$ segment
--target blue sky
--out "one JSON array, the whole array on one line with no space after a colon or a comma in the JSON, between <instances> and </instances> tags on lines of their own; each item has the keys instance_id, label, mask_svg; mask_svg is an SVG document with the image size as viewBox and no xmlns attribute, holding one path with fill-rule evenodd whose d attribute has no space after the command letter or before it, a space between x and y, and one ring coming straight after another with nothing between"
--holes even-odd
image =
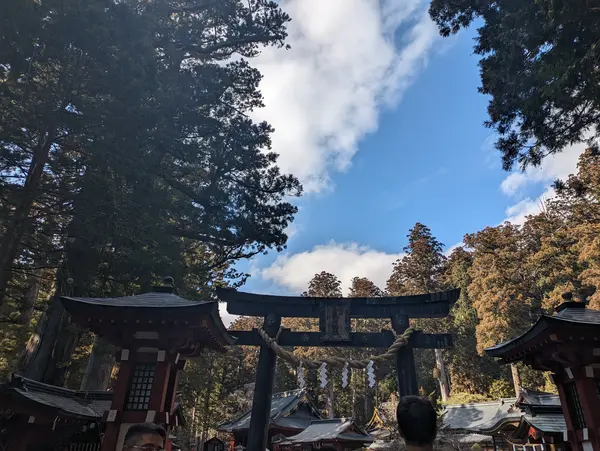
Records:
<instances>
[{"instance_id":1,"label":"blue sky","mask_svg":"<svg viewBox=\"0 0 600 451\"><path fill-rule=\"evenodd\" d=\"M522 223L524 215L537 212L541 201L552 196L551 182L574 171L580 147L570 149L536 169L512 174L501 171L499 155L493 149L494 135L485 127L487 98L476 91L480 84L477 56L472 54L474 30L468 30L450 39L441 39L426 13L427 2L418 0L288 0L282 4L291 16L290 51L267 49L255 63L265 76L261 86L267 107L256 113L256 119L266 119L274 125L273 148L279 153L282 170L297 174L308 192L297 202L300 210L292 227L287 251L260 257L238 266L253 275L243 290L266 293L300 293L314 274L324 269L338 275L346 288L353 276L367 276L384 288L393 261L401 255L408 230L418 221L429 226L437 238L450 247L460 243L464 234L509 220Z\"/></svg>"}]
</instances>

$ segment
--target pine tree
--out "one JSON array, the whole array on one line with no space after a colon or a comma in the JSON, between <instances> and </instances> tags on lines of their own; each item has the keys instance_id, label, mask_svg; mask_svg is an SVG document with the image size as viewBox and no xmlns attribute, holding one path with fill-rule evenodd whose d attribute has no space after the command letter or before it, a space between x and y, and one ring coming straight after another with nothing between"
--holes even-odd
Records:
<instances>
[{"instance_id":1,"label":"pine tree","mask_svg":"<svg viewBox=\"0 0 600 451\"><path fill-rule=\"evenodd\" d=\"M461 289L460 297L452 309L452 327L450 331L453 335L454 348L450 351L450 363L448 368L453 392L452 398L466 394L475 394L486 396L493 381L504 375L499 365L491 359L484 355L478 355L477 351L476 330L479 321L469 293L469 286L471 282L469 270L473 262L473 255L462 247L457 247L448 258L448 263L445 275L448 285Z\"/></svg>"},{"instance_id":2,"label":"pine tree","mask_svg":"<svg viewBox=\"0 0 600 451\"><path fill-rule=\"evenodd\" d=\"M599 49L596 44L600 38L600 31L597 26L599 12L592 2L569 0L559 2L531 1L432 0L429 12L444 37L453 34L477 21L483 23L477 30L474 52L482 57L479 64L482 84L480 92L491 97L488 108L489 120L486 125L495 129L499 136L496 145L502 155L504 168L509 170L516 161L523 167L540 164L545 156L559 152L569 145L586 140L588 133L598 135L598 124L600 120L599 87L595 77Z\"/></svg>"},{"instance_id":3,"label":"pine tree","mask_svg":"<svg viewBox=\"0 0 600 451\"><path fill-rule=\"evenodd\" d=\"M322 271L314 276L309 283L308 290L303 293L303 296L312 297L327 297L331 298L342 297L341 281L334 275L325 271Z\"/></svg>"},{"instance_id":4,"label":"pine tree","mask_svg":"<svg viewBox=\"0 0 600 451\"><path fill-rule=\"evenodd\" d=\"M134 294L165 275L174 276L180 289L196 296L209 295L206 288L220 280L244 281L245 276L234 271L233 262L273 249L282 249L287 239L285 230L297 209L286 200L302 191L296 178L280 173L276 165L277 155L269 151L271 127L264 123L253 123L247 113L262 104L258 84L261 74L246 62L264 45L283 45L288 18L275 3L263 0L246 5L232 0L208 5L197 0L178 2L111 2L103 0L30 3L23 9L13 0L1 4L0 11L12 26L0 29L1 104L0 131L0 199L6 200L0 209L0 304L13 285L19 289L28 284L14 275L24 261L34 270L43 262L55 270L55 294L36 335L45 337L42 349L37 342L22 361L28 364L38 358L36 374L44 380L59 383L65 378L66 362L48 360L59 342L65 359L77 344L79 333L62 320L59 295L98 296ZM37 236L50 236L51 246L36 246Z\"/></svg>"},{"instance_id":5,"label":"pine tree","mask_svg":"<svg viewBox=\"0 0 600 451\"><path fill-rule=\"evenodd\" d=\"M467 246L473 249L473 262L469 272L470 277L469 292L478 315L479 322L476 328L477 348L481 354L485 348L510 339L522 333L530 327L541 311L541 302L543 294L537 282L536 273L530 262L532 257L539 245L540 237L531 233L536 229L526 226L522 229L509 223L500 226L487 228L475 234L466 235L464 241ZM517 367L512 365L515 393L519 393L523 383ZM536 381L534 387L540 385L542 381Z\"/></svg>"},{"instance_id":6,"label":"pine tree","mask_svg":"<svg viewBox=\"0 0 600 451\"><path fill-rule=\"evenodd\" d=\"M428 293L442 291L445 287L443 275L447 258L443 254L443 245L432 234L428 227L420 223L416 223L414 227L409 231L408 242L404 249L405 255L394 263L393 270L387 284L387 292L391 295L408 295ZM449 383L445 369L445 365L441 350L436 350L435 356L426 350L417 350L416 352L419 378L430 393L433 389L434 366L436 368L435 376L438 380L441 393L444 400L449 396ZM448 327L448 321L438 320L416 320L415 324L418 328L432 332L441 332Z\"/></svg>"}]
</instances>

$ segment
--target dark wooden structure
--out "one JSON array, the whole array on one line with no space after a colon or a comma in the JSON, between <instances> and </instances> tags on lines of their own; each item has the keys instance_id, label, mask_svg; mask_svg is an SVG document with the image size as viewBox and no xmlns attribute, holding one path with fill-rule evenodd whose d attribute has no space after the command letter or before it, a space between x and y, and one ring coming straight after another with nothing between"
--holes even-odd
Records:
<instances>
[{"instance_id":1,"label":"dark wooden structure","mask_svg":"<svg viewBox=\"0 0 600 451\"><path fill-rule=\"evenodd\" d=\"M0 448L4 451L40 451L64 449L99 451L101 430L100 423L103 413L110 409L113 394L109 392L95 391L76 391L45 384L14 375L8 383L0 385Z\"/></svg>"},{"instance_id":2,"label":"dark wooden structure","mask_svg":"<svg viewBox=\"0 0 600 451\"><path fill-rule=\"evenodd\" d=\"M514 339L485 350L488 355L501 359L503 363L511 363L521 361L537 370L550 371L557 386L567 428L566 437L575 451L600 451L600 311L588 309L584 303L566 302L559 306L553 316L543 314L532 327L522 335Z\"/></svg>"},{"instance_id":3,"label":"dark wooden structure","mask_svg":"<svg viewBox=\"0 0 600 451\"><path fill-rule=\"evenodd\" d=\"M225 451L225 442L224 442L216 437L213 437L205 442L203 447L203 451Z\"/></svg>"},{"instance_id":4,"label":"dark wooden structure","mask_svg":"<svg viewBox=\"0 0 600 451\"><path fill-rule=\"evenodd\" d=\"M567 428L559 396L527 389L522 389L515 406L521 410L523 414L517 427L510 436L510 442L515 445L522 445L549 451L570 450L570 443L564 439Z\"/></svg>"},{"instance_id":5,"label":"dark wooden structure","mask_svg":"<svg viewBox=\"0 0 600 451\"><path fill-rule=\"evenodd\" d=\"M48 450L99 451L104 428L101 422L104 415L110 410L114 394L110 391L94 391L72 390L35 381L14 374L9 382L0 385L0 448L4 451L39 451ZM175 422L183 425L183 417L177 402L174 411Z\"/></svg>"},{"instance_id":6,"label":"dark wooden structure","mask_svg":"<svg viewBox=\"0 0 600 451\"><path fill-rule=\"evenodd\" d=\"M271 443L273 437L280 436L287 437L295 435L307 428L313 421L321 419L319 412L304 390L295 390L291 391L283 392L273 394L269 416L268 427L268 443ZM247 448L249 431L251 422L252 409L232 421L220 425L217 429L220 432L230 433L233 437L232 449L240 445Z\"/></svg>"},{"instance_id":7,"label":"dark wooden structure","mask_svg":"<svg viewBox=\"0 0 600 451\"><path fill-rule=\"evenodd\" d=\"M410 318L428 318L445 317L459 296L459 289L432 294L409 296L369 298L327 298L276 296L245 293L230 289L217 289L218 298L226 303L229 314L264 317L264 331L271 337L278 335L278 343L282 346L376 347L387 348L394 342L394 335L391 330L380 333L357 333L350 330L351 318L390 318L395 332L401 335L409 326ZM264 451L268 443L268 423L276 360L276 354L264 344L257 330L229 332L237 339L236 344L261 346L257 371L247 451ZM450 348L453 340L449 334L431 334L416 333L411 336L410 343L399 351L396 358L397 381L400 395L417 394L418 388L413 352L413 348ZM280 329L282 317L320 318L320 332L296 332Z\"/></svg>"},{"instance_id":8,"label":"dark wooden structure","mask_svg":"<svg viewBox=\"0 0 600 451\"><path fill-rule=\"evenodd\" d=\"M306 429L298 434L273 443L273 447L274 451L307 451L320 450L341 451L359 449L369 446L373 442L373 438L367 433L357 426L353 420L341 419L317 420L312 422Z\"/></svg>"},{"instance_id":9,"label":"dark wooden structure","mask_svg":"<svg viewBox=\"0 0 600 451\"><path fill-rule=\"evenodd\" d=\"M152 292L133 296L113 298L85 298L63 297L62 303L74 322L91 330L116 347L119 370L110 410L104 414L102 420L105 424L105 433L102 444L102 451L113 451L121 449L125 433L131 424L147 421L158 423L170 427L177 421L173 414L177 381L186 359L196 357L205 348L224 351L226 346L234 342L220 319L217 302L190 301L177 296L170 281L166 279L166 285L157 287Z\"/></svg>"}]
</instances>

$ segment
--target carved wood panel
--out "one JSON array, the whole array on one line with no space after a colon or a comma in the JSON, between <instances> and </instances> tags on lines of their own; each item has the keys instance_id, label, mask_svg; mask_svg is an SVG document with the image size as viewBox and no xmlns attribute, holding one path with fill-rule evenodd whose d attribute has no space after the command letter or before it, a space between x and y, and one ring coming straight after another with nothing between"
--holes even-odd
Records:
<instances>
[{"instance_id":1,"label":"carved wood panel","mask_svg":"<svg viewBox=\"0 0 600 451\"><path fill-rule=\"evenodd\" d=\"M351 340L350 302L343 300L337 300L331 301L323 300L320 304L320 330L322 342L346 342Z\"/></svg>"}]
</instances>

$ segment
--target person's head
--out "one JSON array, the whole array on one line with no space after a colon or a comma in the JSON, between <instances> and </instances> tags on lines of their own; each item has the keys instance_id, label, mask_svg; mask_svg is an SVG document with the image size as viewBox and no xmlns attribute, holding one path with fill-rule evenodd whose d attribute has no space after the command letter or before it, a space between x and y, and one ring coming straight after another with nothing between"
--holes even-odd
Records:
<instances>
[{"instance_id":1,"label":"person's head","mask_svg":"<svg viewBox=\"0 0 600 451\"><path fill-rule=\"evenodd\" d=\"M426 398L418 396L406 396L400 399L397 409L397 419L399 431L408 446L421 447L428 447L432 445L436 437L437 429L437 416L434 408L431 402Z\"/></svg>"},{"instance_id":2,"label":"person's head","mask_svg":"<svg viewBox=\"0 0 600 451\"><path fill-rule=\"evenodd\" d=\"M141 423L131 426L127 432L124 441L123 450L130 451L163 451L165 446L166 436L166 431L162 426L152 423Z\"/></svg>"}]
</instances>

